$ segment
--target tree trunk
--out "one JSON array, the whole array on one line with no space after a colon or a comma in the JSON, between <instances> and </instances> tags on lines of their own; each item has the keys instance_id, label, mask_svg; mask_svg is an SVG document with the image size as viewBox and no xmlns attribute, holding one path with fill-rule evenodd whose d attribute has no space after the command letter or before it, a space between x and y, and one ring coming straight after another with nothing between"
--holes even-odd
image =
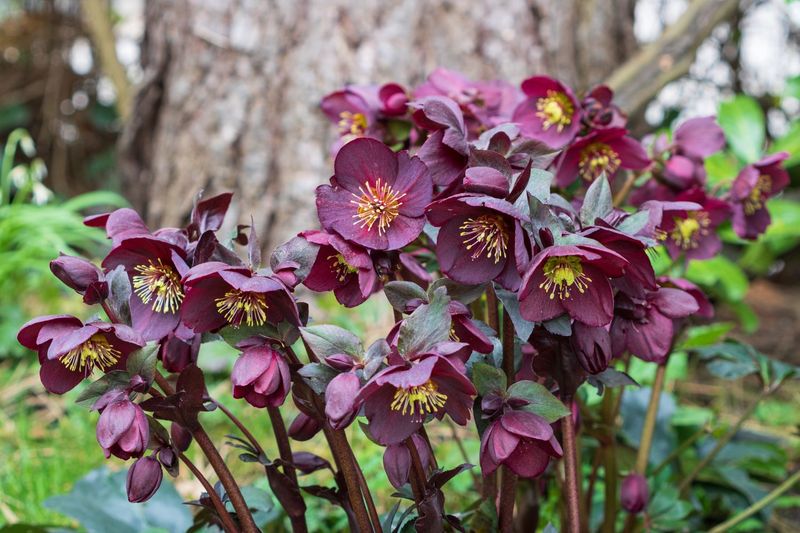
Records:
<instances>
[{"instance_id":1,"label":"tree trunk","mask_svg":"<svg viewBox=\"0 0 800 533\"><path fill-rule=\"evenodd\" d=\"M153 225L177 225L185 220L196 192L204 187L208 193L230 190L236 192L233 217L241 221L253 216L265 244L276 245L300 230L318 225L313 212L315 186L327 180L332 170L328 147L335 133L317 108L322 96L349 83L377 83L396 81L409 86L420 82L437 65L458 70L473 78L504 78L516 83L537 72L559 77L579 90L601 81L636 50L632 29L634 0L474 0L461 2L434 0L268 0L148 0L146 10L146 30L142 50L144 79L135 98L133 113L121 142L125 192Z\"/></svg>"}]
</instances>

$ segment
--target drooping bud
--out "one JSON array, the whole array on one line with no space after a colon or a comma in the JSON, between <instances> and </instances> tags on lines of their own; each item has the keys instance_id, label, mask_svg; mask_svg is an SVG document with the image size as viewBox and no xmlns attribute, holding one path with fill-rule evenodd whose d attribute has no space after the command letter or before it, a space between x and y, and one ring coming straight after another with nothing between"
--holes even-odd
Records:
<instances>
[{"instance_id":1,"label":"drooping bud","mask_svg":"<svg viewBox=\"0 0 800 533\"><path fill-rule=\"evenodd\" d=\"M645 509L647 505L649 497L649 493L646 478L640 474L632 473L625 477L622 483L621 490L621 505L627 512L635 514L639 513Z\"/></svg>"},{"instance_id":2,"label":"drooping bud","mask_svg":"<svg viewBox=\"0 0 800 533\"><path fill-rule=\"evenodd\" d=\"M612 352L611 341L608 330L604 327L594 327L588 326L576 321L572 327L573 333L571 339L572 346L575 352L578 361L585 371L591 374L597 374L607 369L612 357Z\"/></svg>"},{"instance_id":3,"label":"drooping bud","mask_svg":"<svg viewBox=\"0 0 800 533\"><path fill-rule=\"evenodd\" d=\"M50 262L50 268L54 275L66 285L80 294L84 295L84 301L88 304L98 303L108 297L108 286L100 269L92 263L84 259L66 255L61 255L56 259Z\"/></svg>"},{"instance_id":4,"label":"drooping bud","mask_svg":"<svg viewBox=\"0 0 800 533\"><path fill-rule=\"evenodd\" d=\"M160 486L163 478L163 474L160 462L151 456L138 458L131 466L128 472L126 486L127 495L130 502L137 503L141 503L150 499L156 492Z\"/></svg>"},{"instance_id":5,"label":"drooping bud","mask_svg":"<svg viewBox=\"0 0 800 533\"><path fill-rule=\"evenodd\" d=\"M185 428L176 422L172 422L170 429L170 433L173 445L175 446L178 451L183 452L188 449L192 441L191 433Z\"/></svg>"},{"instance_id":6,"label":"drooping bud","mask_svg":"<svg viewBox=\"0 0 800 533\"><path fill-rule=\"evenodd\" d=\"M107 458L113 455L124 460L134 457L141 457L147 448L150 432L148 421L141 407L128 399L124 398L111 404L104 409L98 421L96 431L96 437Z\"/></svg>"},{"instance_id":7,"label":"drooping bud","mask_svg":"<svg viewBox=\"0 0 800 533\"><path fill-rule=\"evenodd\" d=\"M360 381L357 375L351 372L347 372L338 375L330 381L326 389L325 398L325 413L331 425L335 429L344 429L349 425L358 413L358 408L354 403L355 398L361 387Z\"/></svg>"},{"instance_id":8,"label":"drooping bud","mask_svg":"<svg viewBox=\"0 0 800 533\"><path fill-rule=\"evenodd\" d=\"M234 398L243 398L252 405L260 408L268 406L277 407L283 404L291 386L289 367L280 353L268 346L248 347L235 363L232 371L231 378Z\"/></svg>"},{"instance_id":9,"label":"drooping bud","mask_svg":"<svg viewBox=\"0 0 800 533\"><path fill-rule=\"evenodd\" d=\"M288 433L291 438L298 441L307 441L314 437L321 430L321 424L313 418L304 413L300 412L288 428Z\"/></svg>"}]
</instances>

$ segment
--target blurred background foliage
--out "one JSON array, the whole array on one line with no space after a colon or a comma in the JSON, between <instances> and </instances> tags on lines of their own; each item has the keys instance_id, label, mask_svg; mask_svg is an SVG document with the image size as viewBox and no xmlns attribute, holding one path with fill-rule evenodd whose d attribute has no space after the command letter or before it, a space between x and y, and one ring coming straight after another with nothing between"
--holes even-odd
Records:
<instances>
[{"instance_id":1,"label":"blurred background foliage","mask_svg":"<svg viewBox=\"0 0 800 533\"><path fill-rule=\"evenodd\" d=\"M102 232L81 225L84 215L126 205L115 147L123 131L118 94L111 76L102 69L96 43L81 18L81 2L0 0L0 403L0 523L6 530L30 531L33 525L75 527L80 522L90 531L152 531L170 526L153 520L153 512L128 507L120 487L119 464L108 463L109 470L93 470L105 463L94 437L95 414L73 405L77 390L61 398L46 395L38 382L36 356L19 349L14 337L20 325L35 314L90 312L49 274L49 261L61 253L99 257L107 245ZM768 153L787 151L792 184L785 194L768 202L773 224L757 242L741 242L729 228L722 230L726 249L718 258L691 263L686 276L706 289L718 305L718 322L692 329L670 362L654 452L664 458L690 439L707 448L760 396L756 374L733 374L728 367L707 365L691 351L717 343L728 333L752 343L757 350L793 365L800 364L800 65L800 2L760 1L716 29L701 46L689 74L665 87L635 123L638 133L666 131L686 116L717 113L729 147L706 161L709 182L720 192L726 189L742 167ZM797 465L800 457L800 386L794 381L761 402L732 443L700 478L704 485L693 501L711 521L755 501ZM344 326L370 341L388 332L392 319L382 295L353 311L345 311L327 296L314 301L316 321ZM131 81L141 81L138 50L143 24L144 0L111 2L118 57ZM623 439L630 445L628 463L632 463L654 369L636 360L629 372L644 388L625 392ZM800 494L796 491L779 498L769 510L742 523L736 531L796 531L800 520ZM641 44L651 41L686 8L683 1L641 0L636 4L636 35ZM357 431L349 431L367 478L380 503L388 501L380 450ZM268 530L281 530L282 521L270 498L267 485L246 463L237 462L233 447L222 448L234 471L254 477L249 496L258 501ZM688 509L666 490L656 490L651 505L654 529L666 531L685 529ZM228 398L227 375L234 360L228 347L212 344L201 353L201 365L210 371L214 397ZM466 456L475 464L479 443L462 432L439 427L430 434L443 458ZM309 498L311 527L316 531L343 530L343 516L322 500ZM475 499L468 473L460 475L447 489L454 509L466 509ZM191 477L180 475L173 488L167 483L155 501L195 497L202 489ZM270 433L267 415L230 400L229 406L261 438ZM84 513L86 492L114 501L115 515ZM233 431L223 416L208 414L211 434L220 435ZM589 417L600 401L592 390L582 390ZM557 514L555 491L542 504L543 512ZM296 447L326 456L327 450L311 441ZM305 484L325 484L324 473L314 473ZM207 470L200 453L191 449L195 463ZM689 446L681 461L698 460ZM656 255L656 267L667 268L667 258ZM182 523L184 510L176 509L173 523ZM320 95L338 87L319 87ZM295 414L287 406L285 419Z\"/></svg>"}]
</instances>

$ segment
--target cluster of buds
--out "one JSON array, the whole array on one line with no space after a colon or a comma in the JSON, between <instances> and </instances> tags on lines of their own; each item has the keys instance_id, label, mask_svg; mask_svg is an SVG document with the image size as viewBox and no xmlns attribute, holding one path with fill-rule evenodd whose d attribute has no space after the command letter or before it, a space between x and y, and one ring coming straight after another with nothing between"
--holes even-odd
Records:
<instances>
[{"instance_id":1,"label":"cluster of buds","mask_svg":"<svg viewBox=\"0 0 800 533\"><path fill-rule=\"evenodd\" d=\"M705 189L704 159L724 146L722 131L711 118L691 119L678 127L671 139L657 137L648 149L628 134L625 117L607 87L596 87L580 97L560 81L540 76L526 79L519 88L501 81L476 82L441 68L413 91L394 83L376 87L347 87L324 98L321 109L338 128L333 177L315 191L320 229L308 229L274 251L268 268L262 268L256 233L241 226L228 244L216 237L232 197L227 193L197 202L187 227L150 230L132 209L87 218L87 225L104 228L113 246L99 268L82 259L63 256L52 261L53 272L91 305L101 304L110 322L57 316L37 318L20 329L19 342L38 352L43 385L60 395L98 371L103 388L93 407L101 412L96 435L106 455L136 460L129 472L128 489L132 502L149 498L189 444L185 427L193 427L209 399L203 387L191 389L203 341L223 338L241 350L232 370L232 396L258 408L279 408L291 394L300 412L287 433L296 440L309 440L322 429L341 430L363 415L368 437L386 448L384 462L390 483L397 488L412 482L420 507L445 520L440 487L449 477L439 469L425 426L446 418L463 427L473 418L481 436L480 467L487 476L501 466L522 477L540 477L563 452L558 420L570 414L575 390L584 381L602 376L614 359L627 355L663 363L679 329L691 316L710 318L714 310L700 289L685 279L655 275L647 251L662 245L677 261L710 257L721 249L715 229L731 217L737 234L753 239L770 223L764 202L788 184L781 153L744 168L729 190L718 197ZM355 307L384 289L398 318L394 327L365 351L346 330L309 324L307 306L298 300L296 290L301 285L315 292L331 292L344 307ZM166 371L178 375L179 394L140 401L152 392L153 370L141 371L140 354L150 348ZM302 335L310 361L303 365L290 346ZM171 435L159 430L158 418L173 421ZM626 497L626 508L635 513L642 498ZM234 253L234 243L247 246L247 260ZM501 343L498 297L505 313ZM626 492L643 492L633 480Z\"/></svg>"}]
</instances>

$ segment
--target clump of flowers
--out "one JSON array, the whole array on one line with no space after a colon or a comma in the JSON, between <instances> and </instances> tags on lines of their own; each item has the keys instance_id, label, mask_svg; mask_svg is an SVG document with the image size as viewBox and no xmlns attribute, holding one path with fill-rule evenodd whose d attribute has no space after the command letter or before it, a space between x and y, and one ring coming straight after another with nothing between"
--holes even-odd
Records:
<instances>
[{"instance_id":1,"label":"clump of flowers","mask_svg":"<svg viewBox=\"0 0 800 533\"><path fill-rule=\"evenodd\" d=\"M627 382L619 366L634 357L664 365L684 325L714 313L709 300L675 268L656 274L649 257L664 249L676 267L720 252L718 228L730 223L741 238L754 239L770 224L765 202L788 185L780 153L745 167L727 191L706 188L703 160L724 146L724 135L711 117L691 119L646 146L631 136L611 90L601 85L581 95L556 79L534 75L517 87L503 81L474 81L440 68L419 86L350 86L324 97L321 108L337 130L331 179L315 189L319 228L310 228L276 249L264 266L255 230L242 225L229 243L218 235L231 200L229 193L197 200L187 227L151 230L130 208L88 218L86 224L105 228L112 248L98 267L81 258L54 257L52 271L88 305L99 305L108 320L55 316L37 318L21 328L18 341L38 353L42 381L48 391L60 394L90 380L80 399L99 412L97 440L105 455L132 461L127 484L129 500L140 503L154 496L166 472L174 477L183 461L207 488L212 487L184 453L189 446L199 446L222 485L199 496L197 520L230 531L256 531L257 525L239 485L203 427L203 413L218 408L243 432L236 440L245 461L259 462L294 531L306 531L304 499L316 494L343 508L352 531L382 531L374 500L343 430L353 424L384 449L385 480L412 503L405 512L421 531L481 529L486 519L511 532L518 479L536 479L528 488L542 495L556 485L563 491L569 530L576 532L578 469L575 434L580 428L579 386L588 382L601 390ZM383 290L393 309L396 323L368 348L349 330L312 322L302 289L332 294L343 307L356 307ZM223 340L241 353L232 364L230 398L211 397L204 383L202 343ZM223 404L233 398L268 411L281 457L267 458L267 448ZM465 514L446 509L443 485L466 469L472 471L484 501ZM473 431L481 442L476 457L437 457L443 427L457 438ZM634 516L648 506L648 482L640 471L624 478L621 506ZM335 464L307 452L292 453L292 441L326 440ZM327 468L334 472L331 487L301 486L300 475ZM299 411L287 431L280 410L288 401Z\"/></svg>"}]
</instances>

